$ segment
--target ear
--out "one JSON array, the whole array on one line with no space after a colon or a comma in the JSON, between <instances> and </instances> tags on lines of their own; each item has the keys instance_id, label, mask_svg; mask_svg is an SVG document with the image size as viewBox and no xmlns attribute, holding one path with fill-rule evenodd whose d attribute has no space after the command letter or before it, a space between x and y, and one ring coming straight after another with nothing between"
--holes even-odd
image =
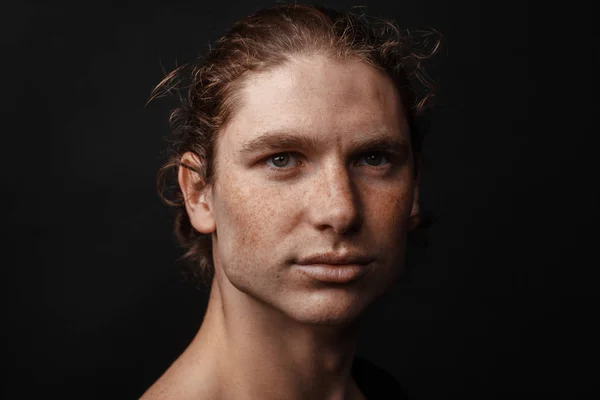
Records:
<instances>
[{"instance_id":1,"label":"ear","mask_svg":"<svg viewBox=\"0 0 600 400\"><path fill-rule=\"evenodd\" d=\"M417 154L414 159L415 167L417 171L414 182L413 195L413 201L412 205L411 212L408 223L408 232L418 227L421 221L420 211L419 196L419 187L421 166L420 165L420 158Z\"/></svg>"},{"instance_id":2,"label":"ear","mask_svg":"<svg viewBox=\"0 0 600 400\"><path fill-rule=\"evenodd\" d=\"M213 214L212 199L212 188L208 188L198 172L204 168L204 166L197 156L190 152L186 152L181 158L178 173L178 182L184 198L186 210L191 224L198 232L207 234L215 231L216 225Z\"/></svg>"}]
</instances>

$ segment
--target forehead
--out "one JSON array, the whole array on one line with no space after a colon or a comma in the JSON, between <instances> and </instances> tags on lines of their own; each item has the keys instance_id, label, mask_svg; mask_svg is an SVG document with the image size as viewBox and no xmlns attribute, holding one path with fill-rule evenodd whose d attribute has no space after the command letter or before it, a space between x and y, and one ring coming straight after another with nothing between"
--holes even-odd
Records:
<instances>
[{"instance_id":1,"label":"forehead","mask_svg":"<svg viewBox=\"0 0 600 400\"><path fill-rule=\"evenodd\" d=\"M239 147L248 139L265 131L296 131L316 136L331 144L369 132L387 132L391 135L408 136L407 126L403 113L399 96L390 77L364 62L360 60L336 61L321 55L292 59L285 64L269 71L255 74L245 81L239 94L239 106L232 117L224 136L229 148Z\"/></svg>"}]
</instances>

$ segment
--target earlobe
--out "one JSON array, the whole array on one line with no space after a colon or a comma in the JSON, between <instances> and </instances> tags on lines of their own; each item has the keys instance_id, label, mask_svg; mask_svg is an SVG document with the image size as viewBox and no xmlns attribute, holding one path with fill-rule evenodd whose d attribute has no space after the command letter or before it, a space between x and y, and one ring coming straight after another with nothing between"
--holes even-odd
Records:
<instances>
[{"instance_id":1,"label":"earlobe","mask_svg":"<svg viewBox=\"0 0 600 400\"><path fill-rule=\"evenodd\" d=\"M192 153L188 152L181 157L178 173L178 182L184 198L186 210L191 224L198 232L207 234L215 231L216 225L213 217L211 200L211 188L207 187L201 177L200 172L203 167L197 156Z\"/></svg>"}]
</instances>

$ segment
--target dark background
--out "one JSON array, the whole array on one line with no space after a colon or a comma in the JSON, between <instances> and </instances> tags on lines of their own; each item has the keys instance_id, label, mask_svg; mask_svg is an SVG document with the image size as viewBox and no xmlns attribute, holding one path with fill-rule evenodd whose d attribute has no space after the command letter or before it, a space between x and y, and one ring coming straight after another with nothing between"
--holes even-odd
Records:
<instances>
[{"instance_id":1,"label":"dark background","mask_svg":"<svg viewBox=\"0 0 600 400\"><path fill-rule=\"evenodd\" d=\"M587 123L597 105L593 84L596 60L593 52L591 11L565 3L553 10L526 2L411 1L329 1L323 4L347 10L350 5L367 5L366 13L398 20L400 27L434 27L445 35L446 47L435 70L443 91L424 148L421 206L437 220L429 232L429 246L410 249L408 269L399 284L369 312L357 352L393 373L413 399L476 398L511 398L520 393L536 398L590 398L598 377L597 283L597 177L594 166L597 127ZM185 278L175 260L181 254L172 235L172 217L155 192L155 174L162 161L162 147L172 100L160 100L143 107L153 87L168 70L201 54L237 19L272 2L189 2L177 1L46 3L39 1L5 5L2 18L2 145L1 177L3 224L1 271L5 310L2 321L4 399L18 399L36 396L88 399L136 399L186 347L201 323L207 296Z\"/></svg>"}]
</instances>

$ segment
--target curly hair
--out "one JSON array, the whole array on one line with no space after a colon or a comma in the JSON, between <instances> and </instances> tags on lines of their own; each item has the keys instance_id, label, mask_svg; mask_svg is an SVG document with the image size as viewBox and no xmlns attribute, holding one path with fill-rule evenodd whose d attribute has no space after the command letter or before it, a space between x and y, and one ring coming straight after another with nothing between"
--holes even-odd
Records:
<instances>
[{"instance_id":1,"label":"curly hair","mask_svg":"<svg viewBox=\"0 0 600 400\"><path fill-rule=\"evenodd\" d=\"M209 285L214 275L211 234L200 234L192 227L185 207L183 194L176 181L177 171L182 167L192 170L199 175L199 191L215 184L218 173L214 156L217 152L219 135L239 105L239 89L253 73L267 71L283 64L295 56L322 54L337 60L359 59L390 76L401 96L409 123L413 153L419 152L423 136L422 118L434 93L435 85L424 69L424 62L436 53L440 46L441 36L436 30L420 31L401 31L393 22L350 12L340 12L321 7L308 5L279 5L274 7L263 9L235 23L229 32L219 40L204 59L177 68L165 76L153 91L149 100L169 94L178 94L180 105L171 112L169 120L171 132L167 142L167 161L159 170L157 180L159 194L166 203L176 209L175 234L182 247L186 250L182 258L192 263L194 273L204 284ZM186 165L181 162L181 156L189 151L197 157L199 165Z\"/></svg>"}]
</instances>

